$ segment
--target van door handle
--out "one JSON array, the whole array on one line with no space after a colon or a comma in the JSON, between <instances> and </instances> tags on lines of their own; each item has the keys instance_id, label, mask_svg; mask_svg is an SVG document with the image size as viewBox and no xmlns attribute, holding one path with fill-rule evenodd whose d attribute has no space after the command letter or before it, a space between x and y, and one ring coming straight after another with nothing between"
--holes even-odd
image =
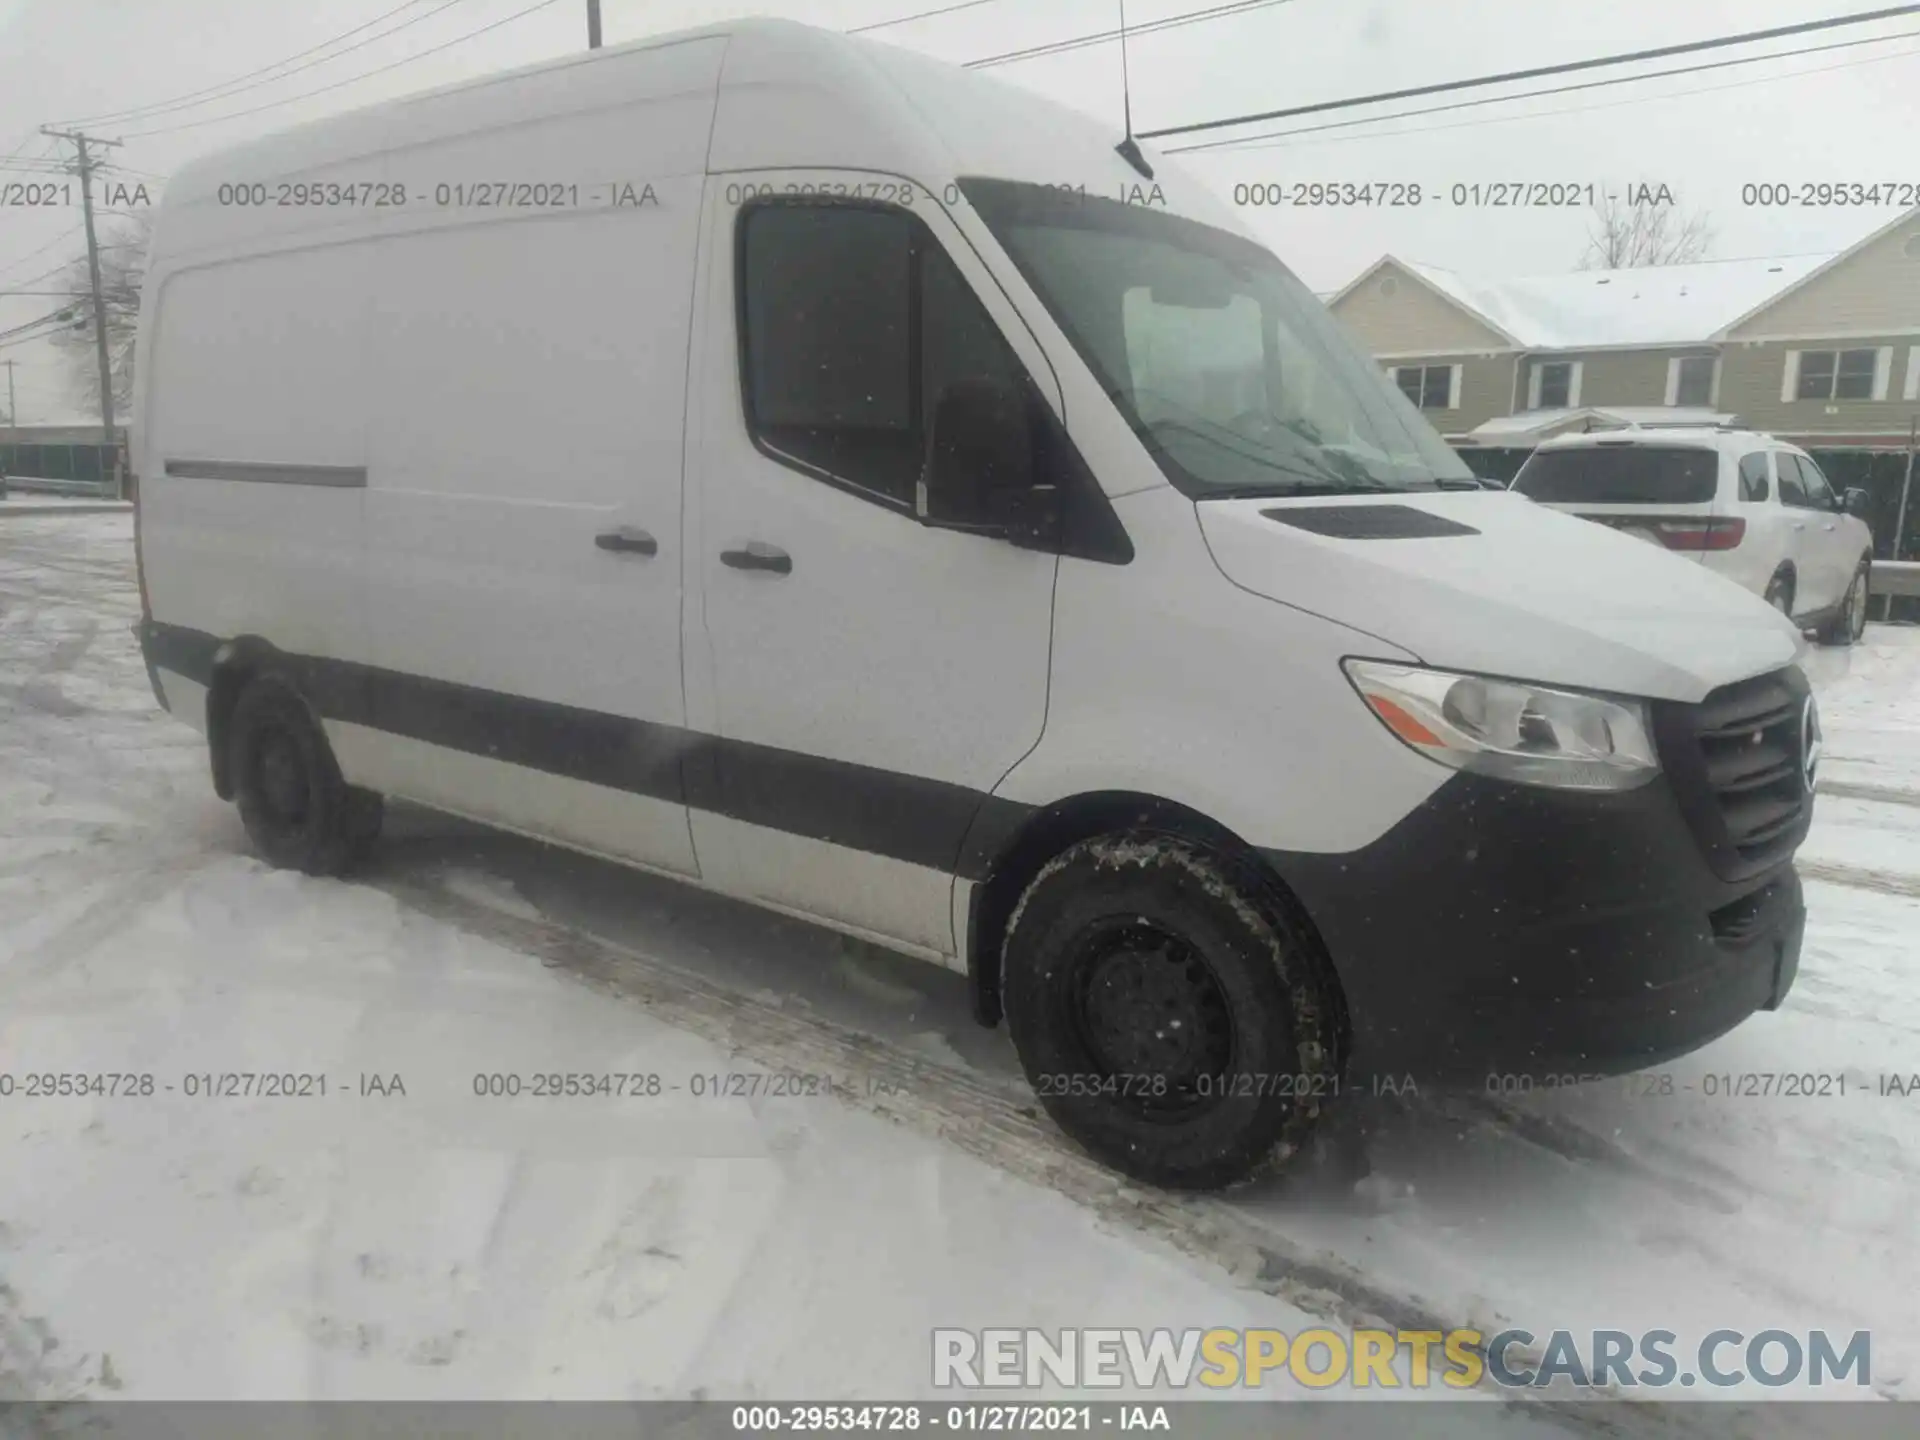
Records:
<instances>
[{"instance_id":1,"label":"van door handle","mask_svg":"<svg viewBox=\"0 0 1920 1440\"><path fill-rule=\"evenodd\" d=\"M657 540L647 532L630 527L621 527L615 530L601 533L595 536L595 545L603 550L653 556L658 552Z\"/></svg>"},{"instance_id":2,"label":"van door handle","mask_svg":"<svg viewBox=\"0 0 1920 1440\"><path fill-rule=\"evenodd\" d=\"M759 541L749 541L744 548L722 551L719 556L723 564L735 569L765 571L784 575L792 572L792 560L785 551Z\"/></svg>"}]
</instances>

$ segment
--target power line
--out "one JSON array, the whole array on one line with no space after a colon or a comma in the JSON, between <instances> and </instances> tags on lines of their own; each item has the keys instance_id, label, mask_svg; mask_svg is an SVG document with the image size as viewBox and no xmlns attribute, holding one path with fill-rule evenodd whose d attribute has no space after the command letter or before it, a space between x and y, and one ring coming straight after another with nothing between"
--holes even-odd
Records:
<instances>
[{"instance_id":1,"label":"power line","mask_svg":"<svg viewBox=\"0 0 1920 1440\"><path fill-rule=\"evenodd\" d=\"M1473 88L1738 45L1920 13L1920 4L1909 4L1873 11L1693 42L1392 91L1168 127L1142 132L1139 138L1146 139L1197 132Z\"/></svg>"},{"instance_id":2,"label":"power line","mask_svg":"<svg viewBox=\"0 0 1920 1440\"><path fill-rule=\"evenodd\" d=\"M123 138L141 138L214 124L251 115L332 91L414 62L469 40L541 10L550 8L561 0L537 0L537 2L500 19L391 63L314 89L244 110L187 122L124 133Z\"/></svg>"},{"instance_id":3,"label":"power line","mask_svg":"<svg viewBox=\"0 0 1920 1440\"><path fill-rule=\"evenodd\" d=\"M12 261L0 266L0 273L18 266L78 233L84 228L84 222L76 222L73 226L33 250L26 252Z\"/></svg>"},{"instance_id":4,"label":"power line","mask_svg":"<svg viewBox=\"0 0 1920 1440\"><path fill-rule=\"evenodd\" d=\"M1217 5L1208 9L1128 26L1125 32L1128 40L1142 35L1288 4L1294 0L1238 0L1234 3ZM1117 28L1055 42L1032 46L964 62L966 68L985 68L1069 51L1118 40L1122 32Z\"/></svg>"},{"instance_id":5,"label":"power line","mask_svg":"<svg viewBox=\"0 0 1920 1440\"><path fill-rule=\"evenodd\" d=\"M38 327L61 323L70 323L73 317L73 306L67 306L36 319L0 332L0 340L6 340ZM44 339L44 335L32 335L27 339ZM15 343L26 343L22 340Z\"/></svg>"},{"instance_id":6,"label":"power line","mask_svg":"<svg viewBox=\"0 0 1920 1440\"><path fill-rule=\"evenodd\" d=\"M225 99L278 82L302 71L331 62L430 19L465 0L444 0L434 8L327 55L323 55L245 84L236 84L200 99L185 99L173 104L147 107L142 111L129 113L126 118L145 120ZM410 5L420 0L409 0Z\"/></svg>"},{"instance_id":7,"label":"power line","mask_svg":"<svg viewBox=\"0 0 1920 1440\"><path fill-rule=\"evenodd\" d=\"M857 34L905 25L918 21L985 6L991 4L1001 3L1001 0L963 0L963 3L956 3L895 18L852 27L844 33Z\"/></svg>"},{"instance_id":8,"label":"power line","mask_svg":"<svg viewBox=\"0 0 1920 1440\"><path fill-rule=\"evenodd\" d=\"M103 123L118 123L205 102L195 97L218 98L233 87L281 68L316 52L327 49L422 2L422 0L407 1L356 27L292 55L214 85L146 105L86 117L65 123L73 125L95 125ZM406 23L410 24L429 17L421 16ZM270 83L264 79L256 83ZM284 78L272 75L272 79Z\"/></svg>"},{"instance_id":9,"label":"power line","mask_svg":"<svg viewBox=\"0 0 1920 1440\"><path fill-rule=\"evenodd\" d=\"M40 273L21 282L22 287L34 285L68 268L75 262L70 258ZM76 226L76 230L84 228L84 223ZM0 291L0 294L11 293L7 291ZM69 230L68 234L74 233Z\"/></svg>"},{"instance_id":10,"label":"power line","mask_svg":"<svg viewBox=\"0 0 1920 1440\"><path fill-rule=\"evenodd\" d=\"M163 182L171 178L168 174L149 171L116 162L112 163L103 163L99 168L132 175L157 182Z\"/></svg>"},{"instance_id":11,"label":"power line","mask_svg":"<svg viewBox=\"0 0 1920 1440\"><path fill-rule=\"evenodd\" d=\"M1384 115L1330 122L1326 124L1167 148L1165 154L1276 148L1276 143L1294 137L1517 101L1698 73L1909 38L1920 38L1919 30L1752 56L1545 88L1516 94L1488 97ZM1892 55L1868 57L1842 65L1790 72L1785 76L1764 76L1708 90L1739 88L1800 74L1822 73L1827 70L1897 58L1920 52L1906 51ZM1489 118L1478 123L1530 118L1537 114L1577 113L1580 109L1612 107L1574 107L1568 110ZM1637 97L1618 103L1629 104L1706 92L1691 90L1669 95ZM1348 139L1377 139L1408 132L1396 131Z\"/></svg>"}]
</instances>

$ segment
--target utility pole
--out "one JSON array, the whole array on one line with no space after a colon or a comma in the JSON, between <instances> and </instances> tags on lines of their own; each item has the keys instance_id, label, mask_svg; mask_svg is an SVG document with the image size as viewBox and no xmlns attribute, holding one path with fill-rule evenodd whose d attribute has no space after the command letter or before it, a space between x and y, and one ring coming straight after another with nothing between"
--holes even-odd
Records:
<instances>
[{"instance_id":1,"label":"utility pole","mask_svg":"<svg viewBox=\"0 0 1920 1440\"><path fill-rule=\"evenodd\" d=\"M18 421L14 390L14 369L17 362L11 359L0 361L8 370L8 401L7 410L9 430L9 458L17 464L18 448ZM0 464L0 493L4 493L7 468L5 464Z\"/></svg>"},{"instance_id":2,"label":"utility pole","mask_svg":"<svg viewBox=\"0 0 1920 1440\"><path fill-rule=\"evenodd\" d=\"M1910 435L1907 450L1905 471L1892 546L1892 560L1900 562L1910 493L1915 471L1916 452L1920 450L1920 414L1910 424ZM1882 617L1884 622L1890 616L1893 596L1889 594L1886 599Z\"/></svg>"},{"instance_id":3,"label":"utility pole","mask_svg":"<svg viewBox=\"0 0 1920 1440\"><path fill-rule=\"evenodd\" d=\"M590 49L601 48L601 31L600 0L587 0L588 45Z\"/></svg>"},{"instance_id":4,"label":"utility pole","mask_svg":"<svg viewBox=\"0 0 1920 1440\"><path fill-rule=\"evenodd\" d=\"M88 148L90 143L105 148L117 148L119 142L99 140L76 131L62 131L42 126L42 133L54 138L68 140L76 146L78 174L80 178L93 308L93 321L101 398L103 438L110 459L111 489L116 498L124 498L124 480L120 465L120 451L114 417L112 381L91 187L94 162Z\"/></svg>"}]
</instances>

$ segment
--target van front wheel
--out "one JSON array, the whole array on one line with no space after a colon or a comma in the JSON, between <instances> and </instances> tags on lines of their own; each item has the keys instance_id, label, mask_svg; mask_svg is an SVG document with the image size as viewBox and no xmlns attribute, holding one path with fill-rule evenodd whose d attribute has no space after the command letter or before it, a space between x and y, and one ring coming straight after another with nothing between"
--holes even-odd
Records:
<instances>
[{"instance_id":1,"label":"van front wheel","mask_svg":"<svg viewBox=\"0 0 1920 1440\"><path fill-rule=\"evenodd\" d=\"M230 772L242 821L255 848L272 865L316 875L338 875L362 860L379 833L384 808L380 795L346 785L321 727L300 695L287 680L269 673L249 681L237 699L228 728Z\"/></svg>"},{"instance_id":2,"label":"van front wheel","mask_svg":"<svg viewBox=\"0 0 1920 1440\"><path fill-rule=\"evenodd\" d=\"M1253 863L1181 836L1139 830L1082 842L1053 859L1030 884L1010 921L1004 955L1004 989L1011 1036L1038 1098L1058 1125L1093 1155L1133 1178L1173 1188L1214 1189L1247 1179L1293 1154L1340 1085L1337 1003L1330 971L1313 940L1289 920Z\"/></svg>"}]
</instances>

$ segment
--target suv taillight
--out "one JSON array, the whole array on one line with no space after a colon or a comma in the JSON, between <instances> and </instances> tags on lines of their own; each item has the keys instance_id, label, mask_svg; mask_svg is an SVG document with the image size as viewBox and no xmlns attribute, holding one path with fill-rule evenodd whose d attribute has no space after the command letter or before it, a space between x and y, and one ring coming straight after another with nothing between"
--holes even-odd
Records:
<instances>
[{"instance_id":1,"label":"suv taillight","mask_svg":"<svg viewBox=\"0 0 1920 1440\"><path fill-rule=\"evenodd\" d=\"M1683 551L1724 551L1736 548L1743 541L1746 525L1745 519L1737 517L1710 517L1706 518L1666 519L1648 522L1644 525L1669 549Z\"/></svg>"}]
</instances>

